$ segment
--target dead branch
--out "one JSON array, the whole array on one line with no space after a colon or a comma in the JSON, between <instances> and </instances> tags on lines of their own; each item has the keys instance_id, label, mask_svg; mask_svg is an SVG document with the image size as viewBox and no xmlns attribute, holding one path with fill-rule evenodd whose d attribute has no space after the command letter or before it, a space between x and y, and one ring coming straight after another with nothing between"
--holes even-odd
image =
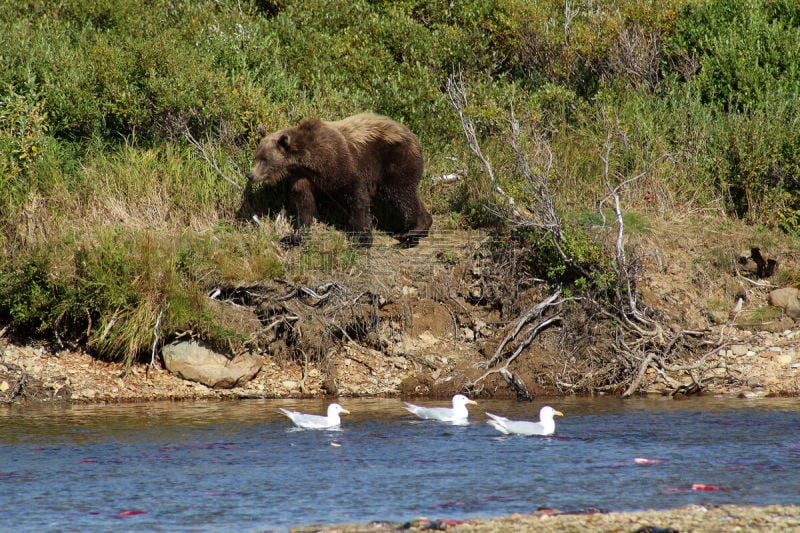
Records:
<instances>
[{"instance_id":1,"label":"dead branch","mask_svg":"<svg viewBox=\"0 0 800 533\"><path fill-rule=\"evenodd\" d=\"M212 157L208 153L204 144L195 139L187 127L184 131L184 136L190 144L192 144L198 151L202 157L220 177L233 186L239 191L243 191L243 187L234 180L228 177L218 166Z\"/></svg>"},{"instance_id":2,"label":"dead branch","mask_svg":"<svg viewBox=\"0 0 800 533\"><path fill-rule=\"evenodd\" d=\"M512 98L509 115L509 142L518 162L518 168L529 185L530 202L519 207L498 183L491 163L481 150L474 121L467 115L468 101L462 72L450 76L447 82L449 102L458 115L470 149L485 170L495 194L511 207L504 213L512 225L534 227L543 231L553 244L562 261L587 280L590 286L581 300L580 309L567 308L559 290L518 317L489 360L474 365L486 371L465 387L481 391L488 376L499 374L522 396L530 396L523 381L510 370L510 366L526 350L541 331L557 322L570 328L565 350L572 350L580 356L564 360L564 371L554 380L560 386L574 390L624 390L623 397L632 395L643 386L648 370L653 369L657 376L675 390L700 390L704 384L696 371L702 369L708 354L691 365L674 364L677 359L690 353L693 347L687 333L669 328L664 317L641 300L638 286L640 271L643 267L642 256L626 248L624 212L621 197L624 190L650 173L661 160L672 156L667 153L653 159L641 171L631 176L619 175L612 159L615 138L622 131L612 122L601 153L602 176L607 192L596 206L602 221L601 229L614 230L610 267L586 265L575 259L567 246L562 221L549 185L555 159L546 135L531 128L523 142L521 126L515 114ZM683 386L669 374L687 372L693 382ZM613 286L599 285L595 294L591 279L613 278ZM603 209L613 208L614 220L608 224ZM567 2L565 20L570 20L571 4ZM513 352L508 346L517 343ZM608 331L612 337L604 339ZM583 351L578 349L583 341ZM550 316L544 317L546 309Z\"/></svg>"},{"instance_id":3,"label":"dead branch","mask_svg":"<svg viewBox=\"0 0 800 533\"><path fill-rule=\"evenodd\" d=\"M705 367L706 359L710 356L718 353L725 345L721 345L706 353L699 359L692 364L688 365L672 365L665 363L663 357L650 352L641 363L637 375L621 397L626 398L632 396L641 386L648 368L652 368L675 390L686 387L693 389L701 390L703 385L700 379L695 377L692 371L701 369ZM682 385L667 376L665 372L687 372L692 380L691 385Z\"/></svg>"},{"instance_id":4,"label":"dead branch","mask_svg":"<svg viewBox=\"0 0 800 533\"><path fill-rule=\"evenodd\" d=\"M521 317L517 321L515 328L507 334L498 346L495 351L492 358L488 361L479 362L475 366L478 368L490 368L496 365L502 357L502 353L506 345L518 335L523 326L528 323L536 317L541 315L546 308L552 306L557 306L561 303L555 301L560 295L560 288L544 301L538 303L532 307Z\"/></svg>"},{"instance_id":5,"label":"dead branch","mask_svg":"<svg viewBox=\"0 0 800 533\"><path fill-rule=\"evenodd\" d=\"M520 124L516 118L512 99L510 106L510 114L509 118L510 134L509 142L517 157L521 171L528 184L533 202L533 207L532 211L537 220L529 221L529 224L541 228L554 235L558 249L563 258L568 258L559 245L564 241L561 220L556 208L548 183L553 164L554 157L547 139L537 131L533 131L535 150L533 157L535 164L531 164L531 159L525 154L520 145Z\"/></svg>"},{"instance_id":6,"label":"dead branch","mask_svg":"<svg viewBox=\"0 0 800 533\"><path fill-rule=\"evenodd\" d=\"M613 186L610 177L610 160L613 147L612 132L609 132L604 143L604 153L600 157L603 164L603 179L609 193L598 202L598 212L603 222L602 227L606 226L605 214L602 209L603 205L610 201L613 203L617 229L615 247L616 252L615 263L619 275L618 279L624 284L623 294L627 296L628 304L627 312L620 314L624 317L629 313L638 323L652 325L653 321L646 317L638 308L637 292L635 288L635 278L631 273L631 266L628 261L623 239L624 233L624 222L619 193L626 186L646 176L657 162L670 154L665 154L650 162L647 168L638 174ZM647 332L639 331L644 335L656 335L656 331Z\"/></svg>"},{"instance_id":7,"label":"dead branch","mask_svg":"<svg viewBox=\"0 0 800 533\"><path fill-rule=\"evenodd\" d=\"M456 111L459 117L469 146L471 150L481 162L490 180L495 191L506 200L507 203L514 213L518 213L513 198L505 192L496 179L491 164L482 152L478 141L474 123L470 117L463 112L468 106L468 101L467 94L464 83L463 71L459 71L457 78L455 73L448 77L446 88L449 100L451 105Z\"/></svg>"},{"instance_id":8,"label":"dead branch","mask_svg":"<svg viewBox=\"0 0 800 533\"><path fill-rule=\"evenodd\" d=\"M163 314L164 312L164 307L162 306L154 326L153 335L154 339L152 348L151 359L149 367L154 369L155 363L157 350L159 343L159 331Z\"/></svg>"},{"instance_id":9,"label":"dead branch","mask_svg":"<svg viewBox=\"0 0 800 533\"><path fill-rule=\"evenodd\" d=\"M528 401L533 398L523 380L522 379L510 372L505 367L499 370L501 374L507 382L515 391L518 399Z\"/></svg>"},{"instance_id":10,"label":"dead branch","mask_svg":"<svg viewBox=\"0 0 800 533\"><path fill-rule=\"evenodd\" d=\"M556 315L548 318L540 322L529 331L527 336L507 359L501 367L497 368L491 368L478 378L468 383L465 388L473 390L488 377L497 373L501 374L506 380L515 390L518 396L526 399L530 399L530 395L524 382L510 371L509 367L517 358L532 342L535 338L542 330L556 322L561 322L563 317ZM492 360L486 363L485 368L496 363L495 359L499 360L496 353Z\"/></svg>"},{"instance_id":11,"label":"dead branch","mask_svg":"<svg viewBox=\"0 0 800 533\"><path fill-rule=\"evenodd\" d=\"M561 316L555 316L547 319L533 328L529 335L506 361L501 367L489 369L476 379L469 382L466 386L467 389L474 390L491 375L500 373L506 380L516 391L518 395L530 400L530 397L527 392L527 388L521 378L514 375L509 369L509 367L523 351L523 350L529 346L538 333L548 326L557 321L561 321ZM524 394L521 393L524 389Z\"/></svg>"}]
</instances>

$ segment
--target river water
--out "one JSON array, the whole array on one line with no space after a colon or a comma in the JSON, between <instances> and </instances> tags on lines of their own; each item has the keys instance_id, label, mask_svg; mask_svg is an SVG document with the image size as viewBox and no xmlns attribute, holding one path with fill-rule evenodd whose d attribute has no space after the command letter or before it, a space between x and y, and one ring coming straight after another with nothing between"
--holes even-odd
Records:
<instances>
[{"instance_id":1,"label":"river water","mask_svg":"<svg viewBox=\"0 0 800 533\"><path fill-rule=\"evenodd\" d=\"M470 408L471 424L462 426L415 420L397 399L341 399L348 410L339 431L296 430L276 407L324 413L326 400L263 400L0 408L0 531L99 531L122 530L177 531L286 531L292 526L385 520L401 522L417 517L460 519L532 512L543 506L574 512L590 508L614 511L673 508L692 503L719 504L800 504L800 399L748 399L692 398L687 400L595 398L555 398L547 402L563 412L554 437L506 437L485 423L485 411L515 418L535 419L542 402L484 401ZM448 402L420 400L419 404L444 405Z\"/></svg>"}]
</instances>

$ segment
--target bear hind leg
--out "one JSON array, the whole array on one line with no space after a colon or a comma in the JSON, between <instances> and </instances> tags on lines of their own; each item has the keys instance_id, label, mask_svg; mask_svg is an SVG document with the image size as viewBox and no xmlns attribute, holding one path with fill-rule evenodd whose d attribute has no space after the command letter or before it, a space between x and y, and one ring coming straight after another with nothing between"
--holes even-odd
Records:
<instances>
[{"instance_id":1,"label":"bear hind leg","mask_svg":"<svg viewBox=\"0 0 800 533\"><path fill-rule=\"evenodd\" d=\"M358 191L350 198L348 198L348 207L349 215L348 224L350 232L348 236L358 247L371 247L373 240L372 232L371 201L369 194L365 191Z\"/></svg>"},{"instance_id":2,"label":"bear hind leg","mask_svg":"<svg viewBox=\"0 0 800 533\"><path fill-rule=\"evenodd\" d=\"M409 205L416 207L412 208L401 209L404 215L404 230L394 235L402 247L408 248L417 246L420 239L428 236L430 228L432 224L432 217L420 200L418 196L414 193L413 198Z\"/></svg>"}]
</instances>

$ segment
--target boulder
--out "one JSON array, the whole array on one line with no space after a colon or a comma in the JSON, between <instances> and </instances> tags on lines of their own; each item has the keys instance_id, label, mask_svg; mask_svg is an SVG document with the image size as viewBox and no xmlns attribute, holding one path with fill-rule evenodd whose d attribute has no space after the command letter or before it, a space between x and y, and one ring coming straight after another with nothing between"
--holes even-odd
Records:
<instances>
[{"instance_id":1,"label":"boulder","mask_svg":"<svg viewBox=\"0 0 800 533\"><path fill-rule=\"evenodd\" d=\"M796 320L800 318L800 290L792 287L785 287L771 291L768 298L770 305L781 307L787 315Z\"/></svg>"},{"instance_id":2,"label":"boulder","mask_svg":"<svg viewBox=\"0 0 800 533\"><path fill-rule=\"evenodd\" d=\"M165 346L162 350L162 355L166 369L186 380L198 382L213 388L227 389L242 385L252 379L259 371L263 363L263 358L250 355L241 355L229 360L225 355L213 351L194 341L176 341Z\"/></svg>"}]
</instances>

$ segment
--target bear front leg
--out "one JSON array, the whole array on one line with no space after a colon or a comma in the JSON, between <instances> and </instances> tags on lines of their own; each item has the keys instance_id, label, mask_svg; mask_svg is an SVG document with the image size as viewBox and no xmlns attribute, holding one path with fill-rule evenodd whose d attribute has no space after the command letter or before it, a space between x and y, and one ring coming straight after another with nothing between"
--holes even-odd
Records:
<instances>
[{"instance_id":1,"label":"bear front leg","mask_svg":"<svg viewBox=\"0 0 800 533\"><path fill-rule=\"evenodd\" d=\"M295 229L294 233L281 239L281 243L285 246L297 246L301 244L303 239L303 234L318 216L316 200L314 194L314 187L310 180L305 178L297 178L291 185L289 193L289 201L294 217L294 225Z\"/></svg>"}]
</instances>

